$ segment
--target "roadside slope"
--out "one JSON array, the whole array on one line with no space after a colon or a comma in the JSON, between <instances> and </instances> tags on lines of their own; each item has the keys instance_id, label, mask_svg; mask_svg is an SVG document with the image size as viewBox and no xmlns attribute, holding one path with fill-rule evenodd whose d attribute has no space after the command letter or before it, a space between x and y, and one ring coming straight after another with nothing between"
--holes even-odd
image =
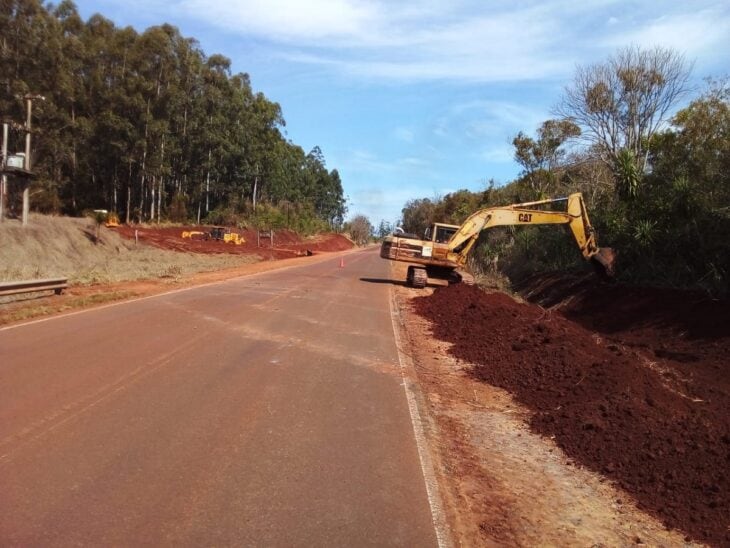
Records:
<instances>
[{"instance_id":1,"label":"roadside slope","mask_svg":"<svg viewBox=\"0 0 730 548\"><path fill-rule=\"evenodd\" d=\"M485 293L472 286L439 287L432 296L421 296L404 305L418 313L423 338L435 337L452 358L443 363L424 357L429 369L438 368L451 393L439 385L436 391L440 400L461 401L461 412L452 408L442 421L446 432L459 432L453 451L472 455L472 469L481 470L474 481L492 483L487 491L506 492L528 517L521 518L537 526L532 542L550 531L536 504L525 505L524 498L540 498L513 475L507 482L494 467L482 468L485 449L471 440L478 436L501 461L535 434L553 442L567 460L583 466L597 478L608 478L617 491L602 510L604 526L613 521L615 525L597 533L595 540L604 541L623 528L622 536L636 530L636 538L664 544L660 532L628 511L631 500L667 525L689 534L693 539L720 545L728 544L728 479L723 473L730 455L730 429L727 373L723 365L729 349L727 307L719 303L690 303L704 318L712 311L713 322L696 321L687 315L687 302L674 304L686 312L675 317L661 299L652 306L647 291L635 293L629 288L613 287L606 298L580 299L587 292L566 293L552 302L564 304L548 310L536 305L518 303L503 293ZM496 519L488 508L489 492L474 502L486 516L481 528L487 538L516 542L525 524L515 525L517 518ZM540 489L556 484L556 476L549 474L547 464L537 464L551 452L531 449L507 466L533 477ZM505 433L505 420L528 425L530 431ZM583 515L592 503L584 499L572 511ZM577 469L558 485L586 474ZM529 473L534 458L538 469L545 479ZM482 428L486 419L493 423L489 429ZM565 542L572 537L548 537Z\"/></svg>"},{"instance_id":2,"label":"roadside slope","mask_svg":"<svg viewBox=\"0 0 730 548\"><path fill-rule=\"evenodd\" d=\"M19 221L9 220L0 225L0 282L51 277L68 277L71 287L61 295L48 298L48 291L0 298L0 325L116 301L288 266L290 262L318 261L329 252L354 249L351 241L339 234L323 234L305 239L290 231L277 231L273 248L266 246L258 248L249 235L248 244L241 246L212 241L196 241L181 238L182 227L120 227L116 229L101 227L97 243L95 223L89 219L31 215L29 227L22 228ZM306 256L312 253L320 257Z\"/></svg>"},{"instance_id":3,"label":"roadside slope","mask_svg":"<svg viewBox=\"0 0 730 548\"><path fill-rule=\"evenodd\" d=\"M254 256L200 255L162 250L122 237L112 229L101 227L99 242L95 242L95 224L90 219L31 215L29 225L23 228L18 221L7 220L0 225L0 281L54 277L68 277L72 284L108 283L149 278L175 277L201 271L229 267L259 260Z\"/></svg>"}]
</instances>

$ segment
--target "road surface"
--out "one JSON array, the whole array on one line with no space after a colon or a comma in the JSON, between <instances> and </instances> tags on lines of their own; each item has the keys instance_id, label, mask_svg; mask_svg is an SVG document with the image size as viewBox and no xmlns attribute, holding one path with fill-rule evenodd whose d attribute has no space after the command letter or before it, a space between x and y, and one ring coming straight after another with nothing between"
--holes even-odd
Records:
<instances>
[{"instance_id":1,"label":"road surface","mask_svg":"<svg viewBox=\"0 0 730 548\"><path fill-rule=\"evenodd\" d=\"M387 263L371 251L346 254L341 269L339 255L317 263L256 275L0 330L0 545L360 545L431 546L437 542L393 337L388 298Z\"/></svg>"}]
</instances>

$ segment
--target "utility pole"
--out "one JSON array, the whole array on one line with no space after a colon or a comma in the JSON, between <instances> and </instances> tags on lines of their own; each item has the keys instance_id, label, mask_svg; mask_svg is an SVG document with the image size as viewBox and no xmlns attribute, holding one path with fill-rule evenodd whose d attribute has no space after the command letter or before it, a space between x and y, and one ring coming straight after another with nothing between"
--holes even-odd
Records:
<instances>
[{"instance_id":1,"label":"utility pole","mask_svg":"<svg viewBox=\"0 0 730 548\"><path fill-rule=\"evenodd\" d=\"M0 163L0 170L2 170L2 174L0 180L0 223L4 220L6 204L7 204L7 177L5 173L5 169L7 164L7 154L8 132L8 124L3 122L2 147L2 159Z\"/></svg>"},{"instance_id":2,"label":"utility pole","mask_svg":"<svg viewBox=\"0 0 730 548\"><path fill-rule=\"evenodd\" d=\"M31 124L32 102L33 99L45 100L45 96L28 94L24 96L27 108L27 114L25 130L26 130L25 151L25 158L24 167L26 171L31 172L32 170L31 159ZM22 211L22 226L28 226L29 208L30 182L28 182L24 188L22 198L23 202Z\"/></svg>"}]
</instances>

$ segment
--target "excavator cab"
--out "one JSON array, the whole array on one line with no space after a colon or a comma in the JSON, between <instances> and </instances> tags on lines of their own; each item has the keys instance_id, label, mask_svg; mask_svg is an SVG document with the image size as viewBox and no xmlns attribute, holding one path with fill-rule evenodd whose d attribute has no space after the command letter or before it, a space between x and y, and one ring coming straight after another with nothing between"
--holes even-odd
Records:
<instances>
[{"instance_id":1,"label":"excavator cab","mask_svg":"<svg viewBox=\"0 0 730 548\"><path fill-rule=\"evenodd\" d=\"M209 238L218 241L223 240L226 233L229 232L225 227L213 227L209 233Z\"/></svg>"},{"instance_id":2,"label":"excavator cab","mask_svg":"<svg viewBox=\"0 0 730 548\"><path fill-rule=\"evenodd\" d=\"M459 228L459 226L440 223L435 223L426 229L423 240L443 244L447 243Z\"/></svg>"},{"instance_id":3,"label":"excavator cab","mask_svg":"<svg viewBox=\"0 0 730 548\"><path fill-rule=\"evenodd\" d=\"M434 242L439 243L447 243L456 232L459 227L446 225L436 224L435 227L435 231Z\"/></svg>"}]
</instances>

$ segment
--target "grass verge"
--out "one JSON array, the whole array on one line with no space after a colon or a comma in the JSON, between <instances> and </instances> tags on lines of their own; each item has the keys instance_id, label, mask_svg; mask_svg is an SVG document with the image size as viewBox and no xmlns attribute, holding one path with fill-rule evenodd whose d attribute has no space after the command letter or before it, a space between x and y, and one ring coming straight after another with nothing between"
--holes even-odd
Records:
<instances>
[{"instance_id":1,"label":"grass verge","mask_svg":"<svg viewBox=\"0 0 730 548\"><path fill-rule=\"evenodd\" d=\"M122 290L86 295L69 297L61 301L49 304L48 300L44 298L44 302L36 305L25 303L21 306L13 307L6 310L0 310L0 325L29 320L39 317L58 314L101 304L128 299L137 296L138 292Z\"/></svg>"}]
</instances>

